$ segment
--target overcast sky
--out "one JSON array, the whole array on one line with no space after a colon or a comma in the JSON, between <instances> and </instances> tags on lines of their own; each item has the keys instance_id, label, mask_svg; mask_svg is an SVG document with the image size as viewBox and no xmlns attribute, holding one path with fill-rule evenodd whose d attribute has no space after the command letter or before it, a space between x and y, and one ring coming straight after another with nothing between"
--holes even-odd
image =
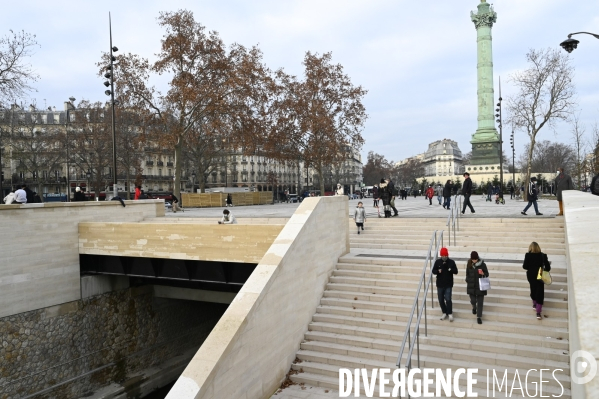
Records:
<instances>
[{"instance_id":1,"label":"overcast sky","mask_svg":"<svg viewBox=\"0 0 599 399\"><path fill-rule=\"evenodd\" d=\"M271 69L284 68L288 73L302 74L301 62L306 51L322 53L332 51L334 62L341 63L356 85L361 85L369 91L364 101L369 115L363 134L366 142L362 152L364 157L371 150L395 161L425 151L430 142L445 138L455 139L464 153L471 150L470 139L477 127L476 74L476 32L469 15L481 0L421 1L406 0L354 1L342 0L202 1L171 0L117 1L112 0L46 1L29 0L25 3L4 1L0 21L3 35L10 29L35 33L41 46L30 62L41 77L30 99L23 100L24 105L36 100L38 107L49 106L63 107L63 102L73 95L78 100L105 100L104 87L96 74L96 64L102 51L108 50L108 11L112 11L113 39L121 51L135 53L151 58L159 49L162 32L155 22L160 11L173 11L184 8L193 11L196 19L209 29L218 31L226 44L259 45L264 54L264 60ZM599 1L547 0L497 0L494 5L498 18L493 30L493 42L495 82L501 76L504 99L513 91L509 81L510 74L526 67L525 53L531 48L558 47L569 33L579 31L599 32ZM580 45L572 54L581 120L589 132L593 123L599 120L599 41L590 36L579 35ZM569 125L560 125L555 133L548 129L540 134L539 139L570 141ZM524 132L516 132L517 152L521 150L527 138ZM504 149L509 150L509 131L504 139Z\"/></svg>"}]
</instances>

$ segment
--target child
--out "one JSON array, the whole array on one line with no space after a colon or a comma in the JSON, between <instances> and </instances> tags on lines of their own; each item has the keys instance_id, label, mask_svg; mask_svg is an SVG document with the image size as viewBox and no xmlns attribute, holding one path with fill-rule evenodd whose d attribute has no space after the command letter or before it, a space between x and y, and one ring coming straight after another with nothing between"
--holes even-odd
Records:
<instances>
[{"instance_id":1,"label":"child","mask_svg":"<svg viewBox=\"0 0 599 399\"><path fill-rule=\"evenodd\" d=\"M365 210L363 207L363 203L359 202L356 209L355 208L354 216L355 222L358 230L358 234L360 234L360 229L364 230L363 226L366 220L366 217Z\"/></svg>"}]
</instances>

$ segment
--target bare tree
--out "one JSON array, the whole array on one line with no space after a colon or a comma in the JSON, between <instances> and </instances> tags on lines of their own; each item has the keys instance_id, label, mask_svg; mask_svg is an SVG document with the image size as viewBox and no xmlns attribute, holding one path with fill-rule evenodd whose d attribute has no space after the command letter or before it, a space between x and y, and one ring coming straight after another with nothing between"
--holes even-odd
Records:
<instances>
[{"instance_id":1,"label":"bare tree","mask_svg":"<svg viewBox=\"0 0 599 399\"><path fill-rule=\"evenodd\" d=\"M0 102L8 100L14 100L21 97L27 92L33 90L30 85L40 78L33 70L30 64L26 63L27 58L33 55L33 49L39 46L36 40L36 36L23 31L17 32L10 30L10 33L0 39Z\"/></svg>"},{"instance_id":2,"label":"bare tree","mask_svg":"<svg viewBox=\"0 0 599 399\"><path fill-rule=\"evenodd\" d=\"M558 142L553 142L546 140L537 141L533 152L529 168L529 163L530 144L526 144L524 152L520 156L518 160L518 167L522 170L529 170L539 173L555 172L559 167L563 167L567 170L573 170L576 163L576 153L572 146Z\"/></svg>"},{"instance_id":3,"label":"bare tree","mask_svg":"<svg viewBox=\"0 0 599 399\"><path fill-rule=\"evenodd\" d=\"M583 186L583 179L582 179L584 172L585 151L587 146L585 139L585 133L586 129L580 123L579 118L579 114L575 114L572 119L571 131L573 144L574 148L575 158L575 167L574 169L577 187L580 188Z\"/></svg>"},{"instance_id":4,"label":"bare tree","mask_svg":"<svg viewBox=\"0 0 599 399\"><path fill-rule=\"evenodd\" d=\"M28 112L21 110L12 116L17 116L11 125L13 129L11 137L11 156L16 165L16 171L25 175L30 175L38 193L42 193L44 185L59 184L59 172L63 166L65 155L61 144L64 138L64 131L58 126L51 124L55 121L43 121L41 113L32 104Z\"/></svg>"},{"instance_id":5,"label":"bare tree","mask_svg":"<svg viewBox=\"0 0 599 399\"><path fill-rule=\"evenodd\" d=\"M574 70L569 61L568 55L556 49L535 50L531 49L526 56L529 66L526 70L514 73L509 80L516 85L518 90L516 94L508 99L508 108L511 115L511 121L517 127L523 128L527 133L530 139L528 150L528 160L526 172L526 184L530 179L533 152L535 147L537 133L546 126L552 126L558 120L566 120L570 117L574 104L575 89L572 82Z\"/></svg>"},{"instance_id":6,"label":"bare tree","mask_svg":"<svg viewBox=\"0 0 599 399\"><path fill-rule=\"evenodd\" d=\"M380 179L391 175L394 167L392 162L387 160L383 155L372 152L374 151L369 151L367 158L367 162L363 168L363 177L365 185L373 185L379 183Z\"/></svg>"},{"instance_id":7,"label":"bare tree","mask_svg":"<svg viewBox=\"0 0 599 399\"><path fill-rule=\"evenodd\" d=\"M90 183L98 199L101 191L105 191L107 185L112 182L111 175L109 171L112 164L112 139L109 108L98 102L92 103L85 101L81 101L76 110L72 112L73 120L68 124L72 127L70 131L71 161L82 174L90 173Z\"/></svg>"}]
</instances>

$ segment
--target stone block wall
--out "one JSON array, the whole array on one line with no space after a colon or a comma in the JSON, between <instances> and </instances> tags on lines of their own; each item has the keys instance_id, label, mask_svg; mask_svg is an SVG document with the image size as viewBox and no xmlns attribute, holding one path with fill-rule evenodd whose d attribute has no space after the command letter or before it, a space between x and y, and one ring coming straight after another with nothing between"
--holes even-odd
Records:
<instances>
[{"instance_id":1,"label":"stone block wall","mask_svg":"<svg viewBox=\"0 0 599 399\"><path fill-rule=\"evenodd\" d=\"M164 202L160 200L145 200L143 201L125 201L128 206L124 207L117 201L28 204L22 205L0 205L0 284L0 317L3 317L81 299L80 284L78 233L79 222L94 221L124 221L133 222L164 215Z\"/></svg>"},{"instance_id":2,"label":"stone block wall","mask_svg":"<svg viewBox=\"0 0 599 399\"><path fill-rule=\"evenodd\" d=\"M63 399L80 398L99 388L112 383L125 383L131 374L162 363L173 357L200 346L226 309L227 305L208 303L154 298L152 286L118 291L43 309L18 314L0 319L0 399L15 399L34 394L40 399Z\"/></svg>"}]
</instances>

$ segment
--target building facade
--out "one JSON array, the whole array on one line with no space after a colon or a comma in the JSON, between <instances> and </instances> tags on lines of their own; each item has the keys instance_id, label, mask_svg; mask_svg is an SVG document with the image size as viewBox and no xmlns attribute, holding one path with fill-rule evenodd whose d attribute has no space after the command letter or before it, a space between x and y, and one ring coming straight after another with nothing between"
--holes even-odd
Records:
<instances>
[{"instance_id":1,"label":"building facade","mask_svg":"<svg viewBox=\"0 0 599 399\"><path fill-rule=\"evenodd\" d=\"M112 140L105 130L84 138L81 118L91 118L85 109L77 109L69 102L65 102L63 111L52 108L39 110L32 106L26 109L15 104L9 109L0 109L0 169L3 173L2 189L3 197L11 188L24 183L41 194L54 195L74 192L76 187L81 187L83 191L95 191L90 187L98 187L101 191L112 192ZM198 176L196 169L190 160L184 158L181 179L181 191L197 191L202 186L208 190L223 190L235 188L246 188L251 191L273 191L295 193L319 189L320 182L317 173L302 161L278 160L263 154L245 154L234 150L221 152L219 156L208 160L211 166L204 176ZM118 188L120 192L134 192L134 181L141 181L142 188L147 192L172 192L174 187L175 165L174 151L161 147L158 143L144 142L134 154L135 160L126 167L121 161L117 165ZM358 190L362 182L362 166L361 157L358 150L348 146L344 161L327 169L323 176L326 189L340 183L346 186L347 193ZM117 156L121 157L125 149L117 147ZM102 140L109 143L101 148ZM137 134L134 127L131 134Z\"/></svg>"},{"instance_id":2,"label":"building facade","mask_svg":"<svg viewBox=\"0 0 599 399\"><path fill-rule=\"evenodd\" d=\"M458 146L457 142L449 139L444 139L430 143L428 149L424 154L422 162L424 163L425 177L429 180L446 180L462 175L464 170L463 163L462 153Z\"/></svg>"}]
</instances>

